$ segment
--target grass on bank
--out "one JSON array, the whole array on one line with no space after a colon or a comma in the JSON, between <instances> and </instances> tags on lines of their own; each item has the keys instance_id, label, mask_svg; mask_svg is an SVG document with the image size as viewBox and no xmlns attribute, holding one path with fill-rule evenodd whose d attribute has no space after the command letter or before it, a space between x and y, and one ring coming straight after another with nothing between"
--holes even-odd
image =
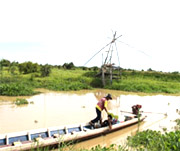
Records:
<instances>
[{"instance_id":1,"label":"grass on bank","mask_svg":"<svg viewBox=\"0 0 180 151\"><path fill-rule=\"evenodd\" d=\"M14 96L33 95L38 92L34 92L34 88L45 88L51 90L63 91L76 90L88 89L99 88L103 88L101 79L101 77L97 77L95 76L99 71L94 71L79 69L69 70L54 68L53 67L50 76L46 77L41 77L39 72L36 73L24 74L17 73L13 75L7 72L7 69L3 68L3 74L1 74L0 83L1 83L0 88L0 95ZM180 94L180 73L165 73L157 72L151 71L153 72L137 71L129 71L123 70L121 78L117 79L113 79L112 83L111 85L108 77L106 80L106 85L104 88L107 89L119 90L131 92L159 93Z\"/></svg>"}]
</instances>

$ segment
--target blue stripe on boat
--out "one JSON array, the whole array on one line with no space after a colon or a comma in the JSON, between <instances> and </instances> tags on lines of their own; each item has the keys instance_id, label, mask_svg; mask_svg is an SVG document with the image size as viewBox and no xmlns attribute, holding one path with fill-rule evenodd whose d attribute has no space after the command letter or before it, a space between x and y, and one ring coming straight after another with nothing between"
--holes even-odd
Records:
<instances>
[{"instance_id":1,"label":"blue stripe on boat","mask_svg":"<svg viewBox=\"0 0 180 151\"><path fill-rule=\"evenodd\" d=\"M21 135L23 136L10 137L9 140L9 144L12 144L13 142L20 141L28 141L28 135Z\"/></svg>"},{"instance_id":2,"label":"blue stripe on boat","mask_svg":"<svg viewBox=\"0 0 180 151\"><path fill-rule=\"evenodd\" d=\"M66 134L65 131L65 129L62 129L58 130L50 131L52 137L54 134L60 134L61 135Z\"/></svg>"},{"instance_id":3,"label":"blue stripe on boat","mask_svg":"<svg viewBox=\"0 0 180 151\"><path fill-rule=\"evenodd\" d=\"M71 128L68 128L68 133L75 132L80 132L81 130L81 128L79 127L75 127Z\"/></svg>"},{"instance_id":4,"label":"blue stripe on boat","mask_svg":"<svg viewBox=\"0 0 180 151\"><path fill-rule=\"evenodd\" d=\"M31 134L31 140L35 139L35 138L39 137L43 138L48 137L48 132L43 132L39 133Z\"/></svg>"},{"instance_id":5,"label":"blue stripe on boat","mask_svg":"<svg viewBox=\"0 0 180 151\"><path fill-rule=\"evenodd\" d=\"M5 139L0 139L0 145L5 145L6 143L6 139L4 138Z\"/></svg>"}]
</instances>

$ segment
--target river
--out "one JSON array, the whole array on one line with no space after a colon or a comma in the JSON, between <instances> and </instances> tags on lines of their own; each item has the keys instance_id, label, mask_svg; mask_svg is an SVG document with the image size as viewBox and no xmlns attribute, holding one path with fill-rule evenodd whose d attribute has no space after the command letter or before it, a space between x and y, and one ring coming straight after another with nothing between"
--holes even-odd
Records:
<instances>
[{"instance_id":1,"label":"river","mask_svg":"<svg viewBox=\"0 0 180 151\"><path fill-rule=\"evenodd\" d=\"M33 129L50 127L71 124L88 122L96 116L95 107L97 101L108 93L112 94L113 99L109 101L108 106L109 111L117 115L121 118L127 112L131 112L131 107L136 104L141 104L142 108L143 114L147 115L147 117L140 127L141 130L150 129L163 131L164 127L169 131L173 130L175 124L174 120L180 117L176 110L180 110L180 96L172 96L159 94L157 95L150 95L138 93L128 93L119 91L96 89L98 90L86 91L60 92L46 91L43 93L26 98L30 104L21 106L17 106L11 101L13 97L6 97L0 96L0 134L3 134L11 132L23 131ZM133 134L137 130L137 126L135 125L120 131L93 139L85 142L79 143L77 147L86 148L90 148L98 144L103 145L109 145L113 143L117 144L121 144L125 142L127 136ZM106 114L104 111L103 114L104 119L106 118Z\"/></svg>"}]
</instances>

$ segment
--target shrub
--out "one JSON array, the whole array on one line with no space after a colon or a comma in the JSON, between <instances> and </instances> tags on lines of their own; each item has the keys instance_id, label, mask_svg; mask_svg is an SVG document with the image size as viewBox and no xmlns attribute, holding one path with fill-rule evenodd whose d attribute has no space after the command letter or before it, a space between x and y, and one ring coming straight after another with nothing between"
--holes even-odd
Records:
<instances>
[{"instance_id":1,"label":"shrub","mask_svg":"<svg viewBox=\"0 0 180 151\"><path fill-rule=\"evenodd\" d=\"M25 62L18 65L19 71L21 73L28 74L29 73L33 73L38 71L39 65L37 63L33 63L29 61L30 62Z\"/></svg>"},{"instance_id":2,"label":"shrub","mask_svg":"<svg viewBox=\"0 0 180 151\"><path fill-rule=\"evenodd\" d=\"M41 74L42 77L46 77L50 75L51 71L51 66L47 64L43 66L42 66L40 70Z\"/></svg>"},{"instance_id":3,"label":"shrub","mask_svg":"<svg viewBox=\"0 0 180 151\"><path fill-rule=\"evenodd\" d=\"M25 99L23 99L17 98L15 102L16 105L23 105L28 104L28 101Z\"/></svg>"},{"instance_id":4,"label":"shrub","mask_svg":"<svg viewBox=\"0 0 180 151\"><path fill-rule=\"evenodd\" d=\"M33 88L24 84L18 83L12 83L8 84L1 84L0 87L0 95L15 96L22 96L35 94L35 91L34 93Z\"/></svg>"}]
</instances>

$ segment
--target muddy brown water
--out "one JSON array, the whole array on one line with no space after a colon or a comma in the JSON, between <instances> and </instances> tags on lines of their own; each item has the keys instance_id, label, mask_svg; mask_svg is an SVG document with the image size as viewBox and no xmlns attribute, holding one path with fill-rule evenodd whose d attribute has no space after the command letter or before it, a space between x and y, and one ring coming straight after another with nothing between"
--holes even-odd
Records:
<instances>
[{"instance_id":1,"label":"muddy brown water","mask_svg":"<svg viewBox=\"0 0 180 151\"><path fill-rule=\"evenodd\" d=\"M113 97L113 100L109 101L108 106L109 111L119 116L119 120L123 120L125 112L131 112L131 107L136 104L141 104L142 108L143 114L147 115L147 117L140 127L141 130L149 129L158 130L162 131L165 127L169 131L173 130L175 124L174 120L180 117L176 110L180 110L180 96L154 95L146 95L129 93L125 93L120 91L100 90L91 90L93 91L58 92L48 91L31 97L27 97L28 102L34 102L31 104L21 106L17 106L13 103L14 97L4 97L0 96L0 135L12 132L24 131L33 129L44 128L63 125L81 123L88 122L96 116L95 107L97 101L108 93L111 93ZM99 144L103 146L114 144L121 144L125 143L127 136L133 135L137 130L137 124L120 131L109 134L105 136L101 136L97 138L83 142L79 143L77 146L81 148L90 148ZM107 113L103 112L103 118L106 119L106 114Z\"/></svg>"}]
</instances>

